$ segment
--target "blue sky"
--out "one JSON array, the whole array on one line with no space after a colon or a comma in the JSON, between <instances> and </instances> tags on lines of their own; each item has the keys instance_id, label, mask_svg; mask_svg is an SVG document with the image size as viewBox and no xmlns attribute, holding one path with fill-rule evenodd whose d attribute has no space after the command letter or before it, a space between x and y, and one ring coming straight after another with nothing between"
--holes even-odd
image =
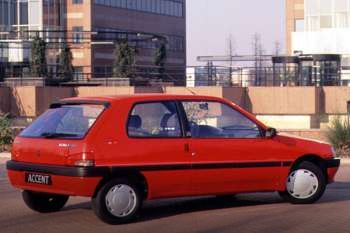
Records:
<instances>
[{"instance_id":1,"label":"blue sky","mask_svg":"<svg viewBox=\"0 0 350 233\"><path fill-rule=\"evenodd\" d=\"M271 54L275 46L275 41L279 41L284 50L285 38L285 0L187 0L187 49L188 65L197 65L196 58L199 55L227 55L227 39L231 33L235 43L235 52L238 54L252 54L252 37L254 33L258 32L261 36L264 48L268 54Z\"/></svg>"}]
</instances>

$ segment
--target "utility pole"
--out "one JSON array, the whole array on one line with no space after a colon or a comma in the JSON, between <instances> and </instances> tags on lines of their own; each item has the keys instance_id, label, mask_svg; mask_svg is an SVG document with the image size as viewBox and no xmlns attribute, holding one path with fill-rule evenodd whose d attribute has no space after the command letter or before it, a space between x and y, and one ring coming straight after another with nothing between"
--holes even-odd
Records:
<instances>
[{"instance_id":1,"label":"utility pole","mask_svg":"<svg viewBox=\"0 0 350 233\"><path fill-rule=\"evenodd\" d=\"M262 72L261 70L263 65L263 61L262 57L264 53L264 51L261 40L261 37L259 33L255 33L252 38L252 45L254 57L255 78L254 83L255 86L261 86Z\"/></svg>"},{"instance_id":2,"label":"utility pole","mask_svg":"<svg viewBox=\"0 0 350 233\"><path fill-rule=\"evenodd\" d=\"M279 41L277 39L274 44L275 46L274 54L275 56L279 56L281 51L281 45Z\"/></svg>"}]
</instances>

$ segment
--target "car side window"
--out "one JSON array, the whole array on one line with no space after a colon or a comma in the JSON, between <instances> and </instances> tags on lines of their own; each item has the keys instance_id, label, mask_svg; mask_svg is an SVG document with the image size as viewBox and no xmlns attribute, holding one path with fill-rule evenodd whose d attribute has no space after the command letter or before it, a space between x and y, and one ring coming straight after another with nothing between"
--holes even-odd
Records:
<instances>
[{"instance_id":1,"label":"car side window","mask_svg":"<svg viewBox=\"0 0 350 233\"><path fill-rule=\"evenodd\" d=\"M257 138L261 136L260 129L255 123L238 111L227 105L219 102L209 101L203 101L199 102L193 101L185 101L182 102L188 121L192 137L199 138Z\"/></svg>"},{"instance_id":2,"label":"car side window","mask_svg":"<svg viewBox=\"0 0 350 233\"><path fill-rule=\"evenodd\" d=\"M162 138L166 138L181 137L182 135L176 104L174 102L166 101L164 102L140 103L135 105L132 110L128 120L128 125L127 127L129 137L153 138L151 137Z\"/></svg>"}]
</instances>

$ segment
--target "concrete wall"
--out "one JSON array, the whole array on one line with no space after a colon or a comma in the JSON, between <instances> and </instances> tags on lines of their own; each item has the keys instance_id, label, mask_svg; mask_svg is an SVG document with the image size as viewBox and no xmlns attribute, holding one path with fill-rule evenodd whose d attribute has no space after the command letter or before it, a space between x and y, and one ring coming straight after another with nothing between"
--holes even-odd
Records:
<instances>
[{"instance_id":1,"label":"concrete wall","mask_svg":"<svg viewBox=\"0 0 350 233\"><path fill-rule=\"evenodd\" d=\"M74 88L74 96L84 97L91 96L110 95L129 95L134 94L134 87L88 87L76 87L78 88Z\"/></svg>"},{"instance_id":2,"label":"concrete wall","mask_svg":"<svg viewBox=\"0 0 350 233\"><path fill-rule=\"evenodd\" d=\"M258 119L268 126L280 129L302 129L304 130L312 128L311 126L312 120L312 116L308 115L256 115Z\"/></svg>"},{"instance_id":3,"label":"concrete wall","mask_svg":"<svg viewBox=\"0 0 350 233\"><path fill-rule=\"evenodd\" d=\"M343 114L347 113L347 103L349 102L350 105L350 88L348 87L324 87L323 90L324 99L325 107L325 113L328 114Z\"/></svg>"},{"instance_id":4,"label":"concrete wall","mask_svg":"<svg viewBox=\"0 0 350 233\"><path fill-rule=\"evenodd\" d=\"M37 107L36 100L37 94L36 87L28 86L25 86L21 87L17 87L11 88L11 95L9 100L11 106L10 111L9 111L12 116L25 117L35 117L37 112L36 111Z\"/></svg>"},{"instance_id":5,"label":"concrete wall","mask_svg":"<svg viewBox=\"0 0 350 233\"><path fill-rule=\"evenodd\" d=\"M218 97L222 97L232 101L244 108L246 108L246 90L245 88L237 87L209 87L211 88L205 87L195 87L191 88L183 87L166 87L165 89L165 93L169 94L190 95L206 95Z\"/></svg>"},{"instance_id":6,"label":"concrete wall","mask_svg":"<svg viewBox=\"0 0 350 233\"><path fill-rule=\"evenodd\" d=\"M59 87L37 87L36 90L36 107L35 112L36 110L36 115L40 115L41 114L48 108L51 103L56 102L61 99L70 97L74 96L74 89L69 87L57 88Z\"/></svg>"},{"instance_id":7,"label":"concrete wall","mask_svg":"<svg viewBox=\"0 0 350 233\"><path fill-rule=\"evenodd\" d=\"M280 130L279 132L293 135L305 138L308 138L322 141L326 142L328 141L327 136L327 131L325 130L318 130L316 129L312 130L308 129L310 130Z\"/></svg>"},{"instance_id":8,"label":"concrete wall","mask_svg":"<svg viewBox=\"0 0 350 233\"><path fill-rule=\"evenodd\" d=\"M296 115L300 115L317 114L317 103L316 88L312 87L249 87L247 90L248 105L248 109L251 108L251 112L255 114L268 115L277 114L281 115L285 114Z\"/></svg>"},{"instance_id":9,"label":"concrete wall","mask_svg":"<svg viewBox=\"0 0 350 233\"><path fill-rule=\"evenodd\" d=\"M27 87L0 88L0 111L5 112L9 112L13 117L28 118L33 118L45 111L50 103L62 98L80 96L79 97L109 95L131 95L137 93L157 93L197 95L206 95L222 97L233 101L254 114L262 121L269 126L284 129L326 129L336 116L346 114L347 110L347 102L350 101L350 87L326 87L322 88L310 87L254 87L244 88L234 87L230 88L214 87L198 87L194 88L176 87L93 87Z\"/></svg>"}]
</instances>

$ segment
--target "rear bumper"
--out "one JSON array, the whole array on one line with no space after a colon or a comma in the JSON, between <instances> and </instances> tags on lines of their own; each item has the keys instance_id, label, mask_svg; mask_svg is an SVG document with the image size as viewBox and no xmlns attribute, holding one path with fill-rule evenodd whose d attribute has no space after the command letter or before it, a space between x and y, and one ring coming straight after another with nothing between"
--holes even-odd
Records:
<instances>
[{"instance_id":1,"label":"rear bumper","mask_svg":"<svg viewBox=\"0 0 350 233\"><path fill-rule=\"evenodd\" d=\"M57 166L46 165L26 163L14 161L8 161L6 165L7 167L9 180L13 186L25 190L29 190L41 192L53 193L74 196L83 196L92 197L97 186L102 178L103 169L92 167L79 167ZM25 173L29 172L50 175L52 180L52 185L47 185L27 183L25 180Z\"/></svg>"},{"instance_id":2,"label":"rear bumper","mask_svg":"<svg viewBox=\"0 0 350 233\"><path fill-rule=\"evenodd\" d=\"M335 180L335 176L339 168L340 164L340 159L329 159L325 161L327 171L328 183L333 183Z\"/></svg>"}]
</instances>

